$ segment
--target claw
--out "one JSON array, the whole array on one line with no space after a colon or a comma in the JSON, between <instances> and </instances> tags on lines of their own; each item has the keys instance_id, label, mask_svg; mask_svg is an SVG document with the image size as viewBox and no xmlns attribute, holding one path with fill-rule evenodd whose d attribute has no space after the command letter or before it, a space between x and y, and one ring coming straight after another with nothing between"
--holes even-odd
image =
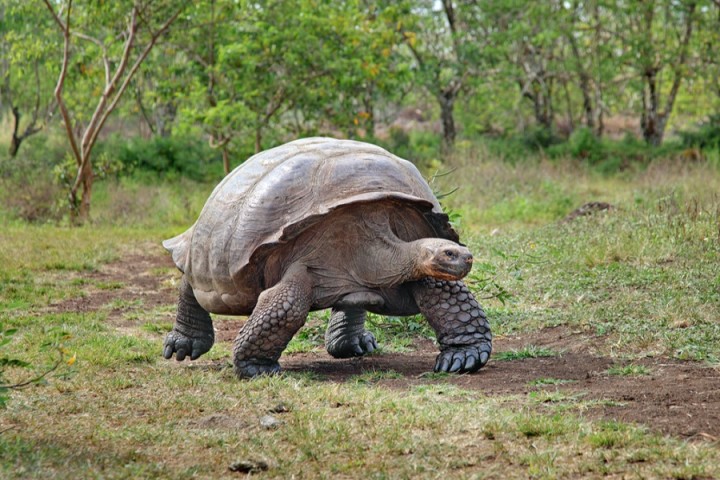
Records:
<instances>
[{"instance_id":1,"label":"claw","mask_svg":"<svg viewBox=\"0 0 720 480\"><path fill-rule=\"evenodd\" d=\"M172 356L173 350L171 345L166 345L164 349L163 356L166 359L170 359Z\"/></svg>"},{"instance_id":2,"label":"claw","mask_svg":"<svg viewBox=\"0 0 720 480\"><path fill-rule=\"evenodd\" d=\"M176 353L176 360L178 361L182 361L184 360L186 356L186 352L184 348L182 348L182 347L178 349Z\"/></svg>"},{"instance_id":3,"label":"claw","mask_svg":"<svg viewBox=\"0 0 720 480\"><path fill-rule=\"evenodd\" d=\"M192 350L190 358L191 360L195 360L201 356L204 352L202 352L200 347L199 346L195 346Z\"/></svg>"},{"instance_id":4,"label":"claw","mask_svg":"<svg viewBox=\"0 0 720 480\"><path fill-rule=\"evenodd\" d=\"M471 354L467 356L465 360L464 371L469 372L474 372L479 367L478 362L478 358L475 354Z\"/></svg>"},{"instance_id":5,"label":"claw","mask_svg":"<svg viewBox=\"0 0 720 480\"><path fill-rule=\"evenodd\" d=\"M440 364L438 368L436 364L436 371L441 372L447 372L449 368L450 364L449 360L444 354L440 360Z\"/></svg>"},{"instance_id":6,"label":"claw","mask_svg":"<svg viewBox=\"0 0 720 480\"><path fill-rule=\"evenodd\" d=\"M454 360L448 371L450 373L458 372L461 368L463 363L460 357L459 357L457 353L454 358Z\"/></svg>"},{"instance_id":7,"label":"claw","mask_svg":"<svg viewBox=\"0 0 720 480\"><path fill-rule=\"evenodd\" d=\"M484 351L480 353L480 362L481 366L486 364L489 358L489 353L485 351Z\"/></svg>"}]
</instances>

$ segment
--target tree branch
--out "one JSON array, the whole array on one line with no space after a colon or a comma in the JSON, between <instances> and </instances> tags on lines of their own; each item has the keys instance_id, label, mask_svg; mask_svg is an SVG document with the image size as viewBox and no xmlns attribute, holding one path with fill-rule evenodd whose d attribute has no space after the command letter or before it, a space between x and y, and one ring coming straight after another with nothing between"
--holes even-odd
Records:
<instances>
[{"instance_id":1,"label":"tree branch","mask_svg":"<svg viewBox=\"0 0 720 480\"><path fill-rule=\"evenodd\" d=\"M81 145L83 156L83 160L80 170L81 170L88 158L98 132L101 128L100 124L102 116L106 113L106 107L109 97L113 94L116 85L119 79L123 75L128 63L129 58L137 30L137 8L133 7L130 20L130 24L128 28L128 35L120 62L111 80L107 83L96 108L83 136ZM79 186L80 180L80 174L76 179L75 186Z\"/></svg>"},{"instance_id":2,"label":"tree branch","mask_svg":"<svg viewBox=\"0 0 720 480\"><path fill-rule=\"evenodd\" d=\"M50 11L53 17L59 28L63 31L67 30L66 26L50 4L48 0L43 0L45 4ZM68 7L68 13L67 18L69 23L69 12L71 8L72 0L70 0Z\"/></svg>"},{"instance_id":3,"label":"tree branch","mask_svg":"<svg viewBox=\"0 0 720 480\"><path fill-rule=\"evenodd\" d=\"M69 0L68 4L67 15L65 25L61 20L48 0L43 0L56 22L63 32L64 42L62 66L54 93L56 99L61 112L67 133L76 162L79 167L82 163L82 156L77 144L73 130L70 116L62 97L62 93L67 72L69 60L70 32L70 16L72 8L72 0Z\"/></svg>"},{"instance_id":4,"label":"tree branch","mask_svg":"<svg viewBox=\"0 0 720 480\"><path fill-rule=\"evenodd\" d=\"M97 138L98 133L103 127L110 113L113 111L134 75L157 41L159 37L163 35L180 14L184 7L180 7L155 33L152 34L151 39L146 46L129 71L120 87L117 91L112 101L100 119L98 126L91 138L92 143L89 145L93 145Z\"/></svg>"},{"instance_id":5,"label":"tree branch","mask_svg":"<svg viewBox=\"0 0 720 480\"><path fill-rule=\"evenodd\" d=\"M77 36L77 37L95 44L102 50L102 58L104 66L105 72L105 76L106 86L110 81L110 68L109 59L107 53L107 48L104 43L99 40L95 38L80 32L72 32L73 35Z\"/></svg>"},{"instance_id":6,"label":"tree branch","mask_svg":"<svg viewBox=\"0 0 720 480\"><path fill-rule=\"evenodd\" d=\"M681 44L680 56L678 60L674 65L673 69L674 75L673 82L662 116L665 117L669 115L673 108L674 102L680 87L683 77L681 70L684 67L687 60L688 47L693 30L693 18L696 7L696 3L692 2L689 6L686 19L684 32Z\"/></svg>"}]
</instances>

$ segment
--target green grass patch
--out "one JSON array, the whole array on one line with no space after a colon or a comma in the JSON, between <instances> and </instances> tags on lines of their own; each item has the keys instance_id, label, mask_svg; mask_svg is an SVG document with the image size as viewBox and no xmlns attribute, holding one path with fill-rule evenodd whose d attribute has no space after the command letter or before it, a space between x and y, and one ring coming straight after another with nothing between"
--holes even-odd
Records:
<instances>
[{"instance_id":1,"label":"green grass patch","mask_svg":"<svg viewBox=\"0 0 720 480\"><path fill-rule=\"evenodd\" d=\"M383 380L396 379L404 378L401 374L395 371L391 370L371 370L358 375L351 376L348 381L354 382L358 384L373 384Z\"/></svg>"},{"instance_id":2,"label":"green grass patch","mask_svg":"<svg viewBox=\"0 0 720 480\"><path fill-rule=\"evenodd\" d=\"M528 382L528 386L543 386L558 385L562 385L577 382L574 380L563 379L549 378L538 378L538 379Z\"/></svg>"},{"instance_id":3,"label":"green grass patch","mask_svg":"<svg viewBox=\"0 0 720 480\"><path fill-rule=\"evenodd\" d=\"M608 375L625 376L639 376L648 375L652 372L648 367L641 365L633 364L622 366L616 366L612 367L607 370Z\"/></svg>"},{"instance_id":4,"label":"green grass patch","mask_svg":"<svg viewBox=\"0 0 720 480\"><path fill-rule=\"evenodd\" d=\"M123 282L111 281L107 282L99 282L95 284L96 287L101 290L117 290L121 289L126 286Z\"/></svg>"},{"instance_id":5,"label":"green grass patch","mask_svg":"<svg viewBox=\"0 0 720 480\"><path fill-rule=\"evenodd\" d=\"M163 335L171 331L174 323L167 322L163 322L159 323L155 322L147 322L142 324L140 328L143 331L154 334Z\"/></svg>"},{"instance_id":6,"label":"green grass patch","mask_svg":"<svg viewBox=\"0 0 720 480\"><path fill-rule=\"evenodd\" d=\"M493 359L500 361L506 361L526 359L557 356L558 353L551 349L531 345L521 348L523 349L500 352L493 355Z\"/></svg>"}]
</instances>

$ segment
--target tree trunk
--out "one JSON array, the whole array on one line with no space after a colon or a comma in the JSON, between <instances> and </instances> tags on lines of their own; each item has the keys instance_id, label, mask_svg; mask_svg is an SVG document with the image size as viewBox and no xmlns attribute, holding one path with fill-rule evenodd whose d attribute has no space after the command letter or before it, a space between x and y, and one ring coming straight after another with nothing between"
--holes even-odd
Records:
<instances>
[{"instance_id":1,"label":"tree trunk","mask_svg":"<svg viewBox=\"0 0 720 480\"><path fill-rule=\"evenodd\" d=\"M90 217L91 196L94 176L91 163L87 162L83 171L82 187L83 187L82 197L79 210L79 218L81 223L88 221Z\"/></svg>"},{"instance_id":2,"label":"tree trunk","mask_svg":"<svg viewBox=\"0 0 720 480\"><path fill-rule=\"evenodd\" d=\"M655 69L650 68L645 71L643 78L644 84L642 102L641 127L644 140L650 145L657 146L661 144L663 139L666 120L659 110L659 92L657 88L657 73Z\"/></svg>"},{"instance_id":3,"label":"tree trunk","mask_svg":"<svg viewBox=\"0 0 720 480\"><path fill-rule=\"evenodd\" d=\"M222 153L224 172L226 176L230 173L230 169L229 154L227 148L223 147L222 149Z\"/></svg>"},{"instance_id":4,"label":"tree trunk","mask_svg":"<svg viewBox=\"0 0 720 480\"><path fill-rule=\"evenodd\" d=\"M9 148L9 156L12 158L16 157L17 154L23 139L13 134L11 140L11 142Z\"/></svg>"},{"instance_id":5,"label":"tree trunk","mask_svg":"<svg viewBox=\"0 0 720 480\"><path fill-rule=\"evenodd\" d=\"M595 106L593 114L595 127L595 133L598 138L603 136L605 127L604 123L604 119L602 95L602 90L600 85L598 81L595 87Z\"/></svg>"},{"instance_id":6,"label":"tree trunk","mask_svg":"<svg viewBox=\"0 0 720 480\"><path fill-rule=\"evenodd\" d=\"M538 91L533 97L534 114L537 124L545 129L550 130L552 127L552 113L548 103L549 101L543 92Z\"/></svg>"},{"instance_id":7,"label":"tree trunk","mask_svg":"<svg viewBox=\"0 0 720 480\"><path fill-rule=\"evenodd\" d=\"M172 102L166 102L158 105L155 111L154 118L155 116L156 131L161 137L166 138L170 136L172 132L172 125L175 119L177 112L177 106Z\"/></svg>"},{"instance_id":8,"label":"tree trunk","mask_svg":"<svg viewBox=\"0 0 720 480\"><path fill-rule=\"evenodd\" d=\"M583 64L583 59L573 32L568 32L566 36L571 47L575 61L577 66L580 90L583 98L583 110L586 126L593 131L595 130L594 115L592 99L590 92L590 77Z\"/></svg>"},{"instance_id":9,"label":"tree trunk","mask_svg":"<svg viewBox=\"0 0 720 480\"><path fill-rule=\"evenodd\" d=\"M441 119L443 130L443 144L444 148L452 148L456 138L456 129L454 119L454 102L456 98L456 93L444 91L438 95L438 99L441 109Z\"/></svg>"},{"instance_id":10,"label":"tree trunk","mask_svg":"<svg viewBox=\"0 0 720 480\"><path fill-rule=\"evenodd\" d=\"M78 200L78 192L76 188L71 188L69 195L70 207L70 220L73 225L81 225L89 219L90 211L92 188L94 177L91 162L88 160L85 164L84 168L79 172L80 176L80 184L82 187L82 196Z\"/></svg>"},{"instance_id":11,"label":"tree trunk","mask_svg":"<svg viewBox=\"0 0 720 480\"><path fill-rule=\"evenodd\" d=\"M261 151L262 147L262 127L257 126L255 132L255 153L259 153Z\"/></svg>"},{"instance_id":12,"label":"tree trunk","mask_svg":"<svg viewBox=\"0 0 720 480\"><path fill-rule=\"evenodd\" d=\"M11 110L13 117L13 125L11 139L11 143L9 149L9 155L12 159L16 156L23 138L19 137L18 134L19 127L21 114L19 110L16 106L12 106Z\"/></svg>"}]
</instances>

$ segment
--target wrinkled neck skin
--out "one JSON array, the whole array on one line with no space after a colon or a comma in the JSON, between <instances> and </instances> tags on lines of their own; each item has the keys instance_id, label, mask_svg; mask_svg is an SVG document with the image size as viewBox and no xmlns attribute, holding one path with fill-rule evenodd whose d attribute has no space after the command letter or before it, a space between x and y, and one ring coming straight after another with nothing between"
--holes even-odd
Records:
<instances>
[{"instance_id":1,"label":"wrinkled neck skin","mask_svg":"<svg viewBox=\"0 0 720 480\"><path fill-rule=\"evenodd\" d=\"M419 280L428 276L422 269L420 261L425 254L423 245L424 239L408 242L403 241L391 235L381 235L365 250L366 254L355 262L359 270L365 270L364 266L371 268L364 276L368 286L395 286L410 281Z\"/></svg>"}]
</instances>

